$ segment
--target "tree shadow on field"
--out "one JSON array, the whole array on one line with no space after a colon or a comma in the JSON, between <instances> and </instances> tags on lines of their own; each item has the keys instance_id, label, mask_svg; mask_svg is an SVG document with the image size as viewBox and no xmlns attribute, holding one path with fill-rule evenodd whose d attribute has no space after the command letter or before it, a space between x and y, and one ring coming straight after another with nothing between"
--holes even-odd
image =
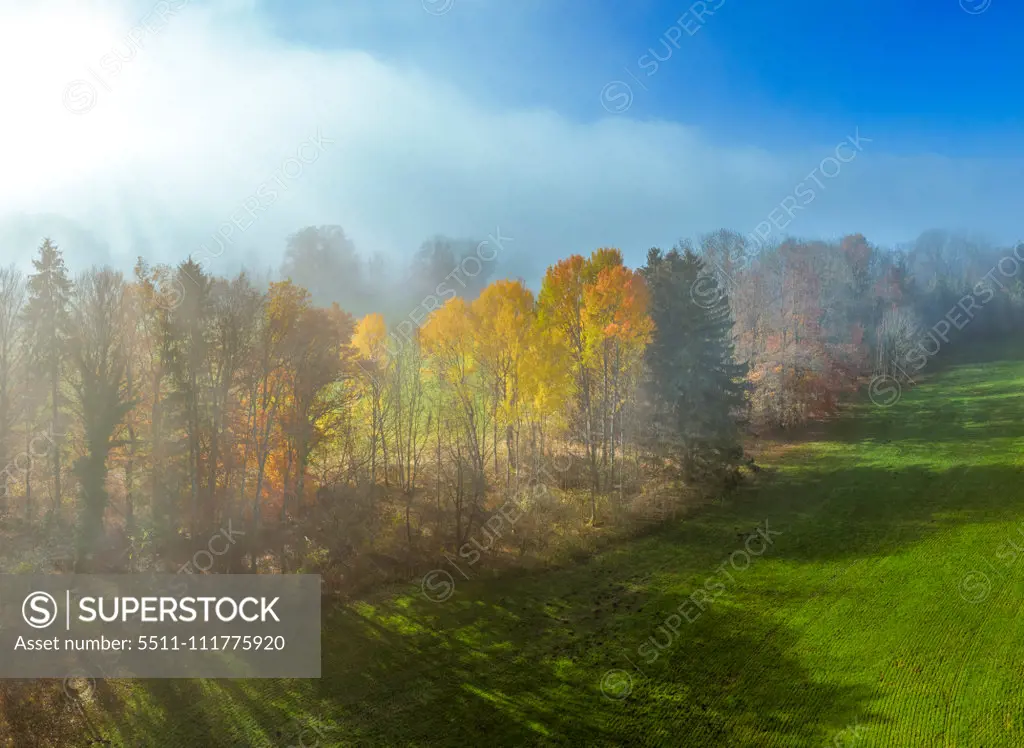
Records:
<instances>
[{"instance_id":1,"label":"tree shadow on field","mask_svg":"<svg viewBox=\"0 0 1024 748\"><path fill-rule=\"evenodd\" d=\"M1013 466L986 465L934 470L918 467L893 468L847 467L821 459L817 473L782 477L759 497L760 514L774 518L771 527L781 533L774 546L779 557L803 561L839 560L891 555L918 543L968 525L1024 523L1024 472ZM754 516L754 502L746 502L735 511L748 510L748 516ZM723 522L719 532L728 531Z\"/></svg>"},{"instance_id":2,"label":"tree shadow on field","mask_svg":"<svg viewBox=\"0 0 1024 748\"><path fill-rule=\"evenodd\" d=\"M148 716L127 714L119 735L124 746L298 746L295 726L312 717L324 726L318 743L311 732L302 744L309 746L459 746L482 744L509 746L791 746L823 744L854 719L872 719L864 710L870 691L816 680L791 653L796 638L758 610L710 610L691 626L684 625L651 665L635 652L685 597L640 591L619 594L620 608L614 611L602 589L626 590L620 579L632 570L617 563L608 575L586 564L556 573L560 578L513 584L473 582L462 585L454 597L440 605L415 595L338 608L327 613L323 637L323 679L299 681L140 681L152 708ZM589 582L576 596L564 592ZM633 669L623 652L644 671Z\"/></svg>"},{"instance_id":3,"label":"tree shadow on field","mask_svg":"<svg viewBox=\"0 0 1024 748\"><path fill-rule=\"evenodd\" d=\"M102 732L94 721L91 710L110 710L118 708L118 700L104 681L80 679L23 679L3 681L0 685L0 745L4 748L58 748L101 744L89 742L101 738Z\"/></svg>"},{"instance_id":4,"label":"tree shadow on field","mask_svg":"<svg viewBox=\"0 0 1024 748\"><path fill-rule=\"evenodd\" d=\"M312 724L313 711L308 697L315 688L313 680L146 679L135 681L136 692L143 695L144 709L125 709L120 715L114 712L113 724L107 724L108 732L117 738L111 745L180 748L199 746L214 748L283 748L303 745L307 748L326 748L327 742L315 743L310 736L303 737L303 724Z\"/></svg>"},{"instance_id":5,"label":"tree shadow on field","mask_svg":"<svg viewBox=\"0 0 1024 748\"><path fill-rule=\"evenodd\" d=\"M868 690L819 682L789 654L796 639L765 616L749 610L708 613L693 626L683 630L653 665L646 665L635 651L685 598L672 596L622 595L623 609L595 611L593 595L566 596L539 581L516 587L514 599L503 597L505 585L466 584L463 601L438 604L414 597L379 607L373 620L357 611L345 611L330 637L344 646L325 648L324 672L330 674L319 689L318 700L336 705L348 744L451 746L482 743L515 746L801 745L822 743L857 716L863 719ZM589 580L596 589L593 569L564 571L571 579L556 580L568 586ZM646 672L636 671L622 655L624 651ZM402 630L410 620L422 627L419 631ZM628 567L618 567L612 575L628 573Z\"/></svg>"},{"instance_id":6,"label":"tree shadow on field","mask_svg":"<svg viewBox=\"0 0 1024 748\"><path fill-rule=\"evenodd\" d=\"M108 726L108 731L118 739L115 745L134 746L186 746L189 740L201 740L203 745L218 746L231 744L223 741L226 726L214 721L215 711L210 709L210 698L202 680L194 679L140 679L133 683L144 696L145 708L133 708L123 705L122 711L113 713L113 724Z\"/></svg>"},{"instance_id":7,"label":"tree shadow on field","mask_svg":"<svg viewBox=\"0 0 1024 748\"><path fill-rule=\"evenodd\" d=\"M727 746L797 746L830 744L835 735L853 722L870 723L884 721L870 713L867 706L876 693L867 685L843 685L816 677L793 656L800 639L784 625L748 608L708 609L673 636L665 625L666 614L639 642L645 657L641 659L639 647L629 653L642 673L634 692L636 700L648 706L643 721L654 740L642 743L646 745ZM672 612L688 598L665 596L657 601L657 610Z\"/></svg>"}]
</instances>

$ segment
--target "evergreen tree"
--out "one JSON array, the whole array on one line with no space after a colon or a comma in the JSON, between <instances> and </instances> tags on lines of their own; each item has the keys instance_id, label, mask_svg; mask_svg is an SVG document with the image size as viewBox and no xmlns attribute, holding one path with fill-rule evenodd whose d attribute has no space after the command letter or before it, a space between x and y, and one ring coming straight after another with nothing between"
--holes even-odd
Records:
<instances>
[{"instance_id":1,"label":"evergreen tree","mask_svg":"<svg viewBox=\"0 0 1024 748\"><path fill-rule=\"evenodd\" d=\"M47 237L40 246L38 257L32 261L36 272L28 277L28 300L24 311L30 368L40 373L49 391L51 454L53 490L51 511L56 512L60 507L62 496L61 478L62 436L61 412L64 402L60 391L64 365L68 355L69 313L72 285L60 249Z\"/></svg>"},{"instance_id":2,"label":"evergreen tree","mask_svg":"<svg viewBox=\"0 0 1024 748\"><path fill-rule=\"evenodd\" d=\"M204 470L204 443L209 443L212 428L210 408L211 385L210 380L211 323L213 278L196 262L190 258L179 265L176 271L179 287L186 289L179 302L167 317L169 346L168 366L173 386L173 397L168 403L168 427L173 428L175 424L184 429L187 443L187 484L189 488L189 524L191 533L195 533L200 513L202 496L201 481Z\"/></svg>"},{"instance_id":3,"label":"evergreen tree","mask_svg":"<svg viewBox=\"0 0 1024 748\"><path fill-rule=\"evenodd\" d=\"M733 323L728 298L714 274L705 271L704 263L692 250L676 248L667 253L651 248L643 274L650 292L650 312L656 330L646 353L650 393L654 401L655 425L679 455L684 474L689 479L697 479L734 468L742 456L738 422L744 405L746 365L735 363L732 336Z\"/></svg>"}]
</instances>

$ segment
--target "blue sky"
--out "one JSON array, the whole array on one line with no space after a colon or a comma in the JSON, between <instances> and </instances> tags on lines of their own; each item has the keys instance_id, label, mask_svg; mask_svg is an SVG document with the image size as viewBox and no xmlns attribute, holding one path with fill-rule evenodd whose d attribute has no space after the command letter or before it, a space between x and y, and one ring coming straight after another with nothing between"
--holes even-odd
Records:
<instances>
[{"instance_id":1,"label":"blue sky","mask_svg":"<svg viewBox=\"0 0 1024 748\"><path fill-rule=\"evenodd\" d=\"M619 245L632 263L642 262L646 249L723 227L775 241L787 235L834 238L856 230L887 247L936 227L983 233L1002 244L1024 237L1017 217L1024 191L1024 62L1017 48L1024 6L1010 0L703 2L555 0L170 0L176 11L153 23L154 0L42 0L33 6L0 5L0 63L15 71L5 95L12 116L0 123L0 155L18 179L0 183L0 238L26 256L48 226L82 258L128 264L141 252L155 260L176 260L217 232L299 145L320 129L333 143L248 230L237 232L216 264L277 267L286 235L308 224L341 224L365 254L406 255L432 234L483 238L497 228L517 239L503 272L534 277L559 256ZM131 55L116 73L94 80L112 48ZM866 142L849 160L834 161L838 143ZM836 168L806 199L809 173ZM805 202L782 223L779 208ZM58 53L42 58L35 52L44 41ZM72 90L71 84L93 88L91 100ZM142 18L150 19L147 33L135 33Z\"/></svg>"},{"instance_id":2,"label":"blue sky","mask_svg":"<svg viewBox=\"0 0 1024 748\"><path fill-rule=\"evenodd\" d=\"M956 0L791 0L787 2L708 0L701 24L694 3L657 1L556 0L519 2L455 0L449 12L432 19L373 13L353 17L337 3L295 0L266 0L278 33L299 43L330 47L360 46L392 59L418 65L502 106L550 108L578 121L591 121L607 114L595 104L595 91L614 78L630 83L636 95L630 116L663 119L712 129L719 138L768 147L787 147L815 138L828 139L837 131L854 124L884 135L891 149L913 154L932 148L949 155L1003 155L1021 152L1024 120L1024 58L1019 54L1020 30L1024 28L1024 5L1008 0L965 0L966 9ZM649 79L637 61L652 50L665 60ZM686 27L676 45L665 38L672 26ZM628 76L631 71L650 89L646 92Z\"/></svg>"}]
</instances>

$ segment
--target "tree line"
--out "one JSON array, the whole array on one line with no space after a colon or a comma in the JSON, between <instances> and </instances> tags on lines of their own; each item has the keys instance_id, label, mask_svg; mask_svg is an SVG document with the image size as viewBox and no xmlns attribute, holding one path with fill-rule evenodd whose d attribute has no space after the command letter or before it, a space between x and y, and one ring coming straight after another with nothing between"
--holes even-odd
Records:
<instances>
[{"instance_id":1,"label":"tree line","mask_svg":"<svg viewBox=\"0 0 1024 748\"><path fill-rule=\"evenodd\" d=\"M363 291L346 304L353 280L379 275L380 260L361 261L339 227L309 227L290 238L280 280L213 276L191 258L173 266L138 261L130 278L108 267L92 267L73 277L55 243L44 239L26 277L12 267L0 270L0 463L4 468L3 511L7 528L37 539L74 538L67 552L77 570L173 567L229 521L245 536L216 560L222 571L315 570L346 583L376 570L391 574L488 534L487 553L542 553L565 538L626 521L642 498L705 486L718 491L738 481L750 430L788 427L829 414L872 373L895 376L945 317L982 283L999 280L1002 288L985 300L971 337L1006 332L1020 321L1023 294L1017 271L982 279L989 268L1014 252L931 231L909 247L882 250L856 234L835 242L790 240L760 248L725 230L648 254L644 267L630 269L617 248L561 258L547 269L536 295L521 279L488 280L491 267L439 297L434 291L473 250L474 242L435 238L412 259L406 296L384 308ZM491 538L484 524L498 507L514 497L523 517L507 537ZM553 460L571 461L550 491L530 491ZM418 299L433 299L414 326L407 319Z\"/></svg>"}]
</instances>

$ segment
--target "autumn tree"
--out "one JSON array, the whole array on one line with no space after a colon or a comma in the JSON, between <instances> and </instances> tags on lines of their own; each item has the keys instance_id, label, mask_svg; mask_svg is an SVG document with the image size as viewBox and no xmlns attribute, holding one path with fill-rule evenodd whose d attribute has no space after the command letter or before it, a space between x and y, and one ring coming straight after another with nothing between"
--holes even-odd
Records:
<instances>
[{"instance_id":1,"label":"autumn tree","mask_svg":"<svg viewBox=\"0 0 1024 748\"><path fill-rule=\"evenodd\" d=\"M336 305L327 309L312 307L303 309L294 330L294 342L287 379L288 383L288 407L281 418L288 442L288 450L283 481L286 487L282 504L282 517L288 510L288 501L291 496L295 503L292 511L297 511L305 496L306 472L311 452L318 444L324 433L323 421L338 401L330 396L329 387L343 376L344 350L353 334L353 319Z\"/></svg>"},{"instance_id":2,"label":"autumn tree","mask_svg":"<svg viewBox=\"0 0 1024 748\"><path fill-rule=\"evenodd\" d=\"M521 380L527 361L535 317L535 304L533 295L521 281L502 280L491 283L471 305L478 341L477 356L483 376L487 379L491 392L492 447L496 473L498 471L499 441L503 442L506 456L506 491L510 486L512 469L516 466L522 415L521 397Z\"/></svg>"},{"instance_id":3,"label":"autumn tree","mask_svg":"<svg viewBox=\"0 0 1024 748\"><path fill-rule=\"evenodd\" d=\"M489 458L488 438L493 410L493 390L487 383L480 366L476 335L477 323L470 307L463 299L456 297L432 314L422 329L422 345L437 383L446 399L446 421L451 425L449 449L452 454L454 472L453 502L456 510L456 546L465 543L485 497L487 486L486 469Z\"/></svg>"},{"instance_id":4,"label":"autumn tree","mask_svg":"<svg viewBox=\"0 0 1024 748\"><path fill-rule=\"evenodd\" d=\"M622 404L630 391L622 375L637 363L650 334L650 322L646 314L646 295L642 280L624 267L621 254L618 249L604 248L594 251L588 260L576 254L549 268L544 278L538 300L539 320L542 328L554 330L565 341L575 379L575 422L585 448L591 476L590 522L596 521L598 491L602 489L601 470L613 454L614 424L620 421Z\"/></svg>"},{"instance_id":5,"label":"autumn tree","mask_svg":"<svg viewBox=\"0 0 1024 748\"><path fill-rule=\"evenodd\" d=\"M599 386L600 412L601 457L602 468L609 470L609 483L615 480L616 438L624 442L622 412L639 382L644 351L650 339L653 324L648 312L648 292L642 276L624 266L618 251L601 250L600 259L593 265L601 267L584 290L583 322L587 347L585 352L588 364L594 371L593 379Z\"/></svg>"},{"instance_id":6,"label":"autumn tree","mask_svg":"<svg viewBox=\"0 0 1024 748\"><path fill-rule=\"evenodd\" d=\"M574 378L575 406L574 418L585 448L591 477L591 520L596 516L596 495L599 490L598 457L598 441L593 418L593 379L588 355L589 347L584 324L584 290L588 275L593 275L587 261L581 255L573 255L548 268L543 280L538 300L538 314L542 329L550 329L565 342Z\"/></svg>"},{"instance_id":7,"label":"autumn tree","mask_svg":"<svg viewBox=\"0 0 1024 748\"><path fill-rule=\"evenodd\" d=\"M546 325L535 314L530 328L527 347L518 367L519 397L520 407L529 429L529 448L536 464L548 456L551 449L549 435L566 430L570 425L576 378L571 348L557 329Z\"/></svg>"},{"instance_id":8,"label":"autumn tree","mask_svg":"<svg viewBox=\"0 0 1024 748\"><path fill-rule=\"evenodd\" d=\"M210 290L209 330L207 342L210 421L209 455L206 465L204 487L206 513L204 519L208 523L226 509L222 504L230 494L231 482L238 459L235 448L243 431L237 427L237 395L246 365L250 362L256 338L257 324L262 312L263 294L254 287L247 274L243 272L231 280L215 279Z\"/></svg>"},{"instance_id":9,"label":"autumn tree","mask_svg":"<svg viewBox=\"0 0 1024 748\"><path fill-rule=\"evenodd\" d=\"M252 368L247 379L247 397L249 401L248 427L256 473L251 509L253 536L249 542L256 543L262 519L262 502L267 481L267 466L280 429L280 415L287 396L288 377L298 356L297 328L310 305L308 291L288 281L271 283L257 333ZM250 560L254 571L256 560L254 554Z\"/></svg>"}]
</instances>

